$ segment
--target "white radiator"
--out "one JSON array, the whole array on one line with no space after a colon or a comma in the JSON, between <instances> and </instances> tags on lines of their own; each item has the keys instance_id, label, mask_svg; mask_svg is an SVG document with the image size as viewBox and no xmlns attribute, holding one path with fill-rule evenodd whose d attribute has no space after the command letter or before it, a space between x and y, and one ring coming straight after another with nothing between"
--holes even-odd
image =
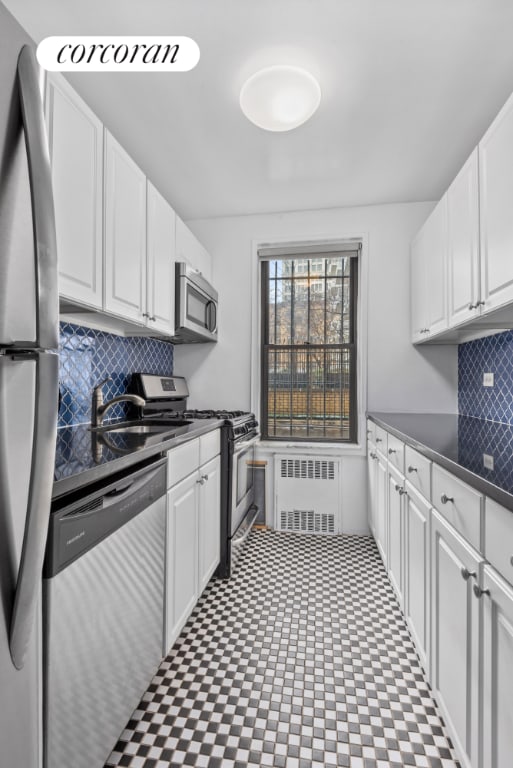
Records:
<instances>
[{"instance_id":1,"label":"white radiator","mask_svg":"<svg viewBox=\"0 0 513 768\"><path fill-rule=\"evenodd\" d=\"M340 460L332 457L321 457L310 459L303 456L287 456L275 456L275 526L276 530L326 534L340 532Z\"/></svg>"}]
</instances>

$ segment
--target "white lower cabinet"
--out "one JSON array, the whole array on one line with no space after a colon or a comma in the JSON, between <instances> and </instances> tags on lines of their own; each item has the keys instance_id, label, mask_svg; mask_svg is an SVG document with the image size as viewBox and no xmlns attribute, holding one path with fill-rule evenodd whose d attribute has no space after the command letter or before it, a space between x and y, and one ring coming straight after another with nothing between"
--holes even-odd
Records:
<instances>
[{"instance_id":1,"label":"white lower cabinet","mask_svg":"<svg viewBox=\"0 0 513 768\"><path fill-rule=\"evenodd\" d=\"M197 574L198 570L198 480L195 472L170 490L167 495L168 513L167 523L166 586L166 639L164 652L166 653L173 644L193 609L198 596Z\"/></svg>"},{"instance_id":2,"label":"white lower cabinet","mask_svg":"<svg viewBox=\"0 0 513 768\"><path fill-rule=\"evenodd\" d=\"M432 637L431 650L431 685L436 699L449 725L451 733L466 768L478 765L479 731L479 604L472 589L478 582L480 568L483 558L433 508L431 524L431 577L432 581L431 604Z\"/></svg>"},{"instance_id":3,"label":"white lower cabinet","mask_svg":"<svg viewBox=\"0 0 513 768\"><path fill-rule=\"evenodd\" d=\"M477 590L483 610L483 695L482 699L483 719L483 741L482 768L505 768L511 765L513 760L513 700L512 696L513 678L513 589L490 565L484 565L481 588Z\"/></svg>"},{"instance_id":4,"label":"white lower cabinet","mask_svg":"<svg viewBox=\"0 0 513 768\"><path fill-rule=\"evenodd\" d=\"M376 538L376 524L375 520L376 500L377 465L377 455L375 447L373 444L369 444L367 455L367 470L368 492L368 521L371 532Z\"/></svg>"},{"instance_id":5,"label":"white lower cabinet","mask_svg":"<svg viewBox=\"0 0 513 768\"><path fill-rule=\"evenodd\" d=\"M376 532L375 537L378 548L384 564L387 566L387 550L388 546L387 537L388 532L387 509L387 460L379 453L377 453L376 484L375 528Z\"/></svg>"},{"instance_id":6,"label":"white lower cabinet","mask_svg":"<svg viewBox=\"0 0 513 768\"><path fill-rule=\"evenodd\" d=\"M218 431L191 441L168 452L168 482L170 486L167 495L166 570L166 610L164 640L164 656L168 653L188 619L197 601L217 567L220 559L220 456L211 454L219 451L219 435ZM200 465L200 456L205 456L206 462Z\"/></svg>"},{"instance_id":7,"label":"white lower cabinet","mask_svg":"<svg viewBox=\"0 0 513 768\"><path fill-rule=\"evenodd\" d=\"M199 507L198 511L199 529L199 592L202 593L216 569L220 559L220 457L215 458L201 467L200 472L202 482L199 487Z\"/></svg>"},{"instance_id":8,"label":"white lower cabinet","mask_svg":"<svg viewBox=\"0 0 513 768\"><path fill-rule=\"evenodd\" d=\"M398 597L400 605L404 605L404 576L403 553L404 549L403 542L404 533L403 510L403 499L406 494L404 476L390 468L388 475L388 570L390 579Z\"/></svg>"},{"instance_id":9,"label":"white lower cabinet","mask_svg":"<svg viewBox=\"0 0 513 768\"><path fill-rule=\"evenodd\" d=\"M404 612L411 632L414 638L424 669L428 671L429 649L430 599L429 556L430 504L410 484L406 483L404 526L404 581L405 585L404 604Z\"/></svg>"}]
</instances>

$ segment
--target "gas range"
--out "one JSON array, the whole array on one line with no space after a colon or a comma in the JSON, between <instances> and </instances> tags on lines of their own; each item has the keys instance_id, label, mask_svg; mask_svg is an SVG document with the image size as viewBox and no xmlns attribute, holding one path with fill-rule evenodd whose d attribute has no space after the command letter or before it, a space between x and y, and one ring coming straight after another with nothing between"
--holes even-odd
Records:
<instances>
[{"instance_id":1,"label":"gas range","mask_svg":"<svg viewBox=\"0 0 513 768\"><path fill-rule=\"evenodd\" d=\"M228 578L231 574L232 565L237 558L257 516L258 510L255 504L254 483L254 472L255 448L259 438L258 422L253 413L238 410L214 409L196 410L187 408L188 388L184 377L154 375L138 373L132 376L131 391L144 398L143 416L147 419L153 418L190 421L211 419L221 421L221 493L220 497L221 517L220 564L216 573L220 578Z\"/></svg>"}]
</instances>

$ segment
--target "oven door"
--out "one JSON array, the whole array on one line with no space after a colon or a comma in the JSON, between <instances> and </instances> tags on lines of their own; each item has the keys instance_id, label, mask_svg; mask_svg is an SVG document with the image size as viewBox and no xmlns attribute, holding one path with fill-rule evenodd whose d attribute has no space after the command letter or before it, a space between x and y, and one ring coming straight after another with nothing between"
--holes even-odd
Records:
<instances>
[{"instance_id":1,"label":"oven door","mask_svg":"<svg viewBox=\"0 0 513 768\"><path fill-rule=\"evenodd\" d=\"M230 537L234 536L254 502L254 470L255 446L260 436L254 435L234 444L233 457L232 490L231 497L232 501Z\"/></svg>"}]
</instances>

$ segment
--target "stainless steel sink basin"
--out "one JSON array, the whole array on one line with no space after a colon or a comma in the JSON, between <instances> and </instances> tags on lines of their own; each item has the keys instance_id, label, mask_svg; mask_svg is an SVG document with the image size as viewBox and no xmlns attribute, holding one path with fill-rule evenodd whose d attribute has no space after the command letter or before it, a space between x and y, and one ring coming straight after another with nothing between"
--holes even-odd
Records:
<instances>
[{"instance_id":1,"label":"stainless steel sink basin","mask_svg":"<svg viewBox=\"0 0 513 768\"><path fill-rule=\"evenodd\" d=\"M170 433L171 436L177 428L186 426L192 423L192 421L178 419L174 420L170 419L152 419L150 420L138 420L105 424L100 427L93 427L92 431L104 434L122 434L145 435Z\"/></svg>"},{"instance_id":2,"label":"stainless steel sink basin","mask_svg":"<svg viewBox=\"0 0 513 768\"><path fill-rule=\"evenodd\" d=\"M159 434L169 432L174 432L174 427L167 425L166 427L150 424L136 424L132 425L126 426L113 425L111 428L107 427L103 428L102 432L107 432L110 434L116 433L131 434Z\"/></svg>"}]
</instances>

